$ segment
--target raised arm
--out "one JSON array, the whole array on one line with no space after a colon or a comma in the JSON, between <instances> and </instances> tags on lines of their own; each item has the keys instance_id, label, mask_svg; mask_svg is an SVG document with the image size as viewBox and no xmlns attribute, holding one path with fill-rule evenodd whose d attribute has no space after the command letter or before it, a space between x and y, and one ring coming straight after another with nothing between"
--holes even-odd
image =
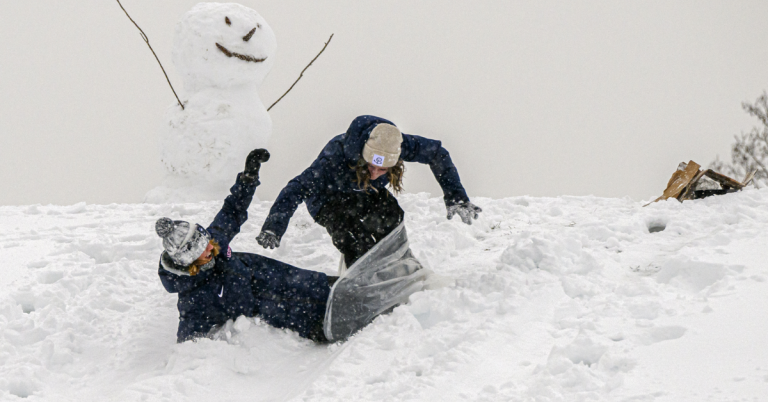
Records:
<instances>
[{"instance_id":1,"label":"raised arm","mask_svg":"<svg viewBox=\"0 0 768 402\"><path fill-rule=\"evenodd\" d=\"M458 172L450 157L449 153L442 145L440 141L428 139L420 136L403 134L403 138L401 156L404 161L428 164L444 194L444 200L447 210L447 218L451 219L455 213L459 215L464 223L471 224L472 219L478 219L478 213L483 210L471 203L460 181Z\"/></svg>"},{"instance_id":2,"label":"raised arm","mask_svg":"<svg viewBox=\"0 0 768 402\"><path fill-rule=\"evenodd\" d=\"M256 188L259 184L258 173L261 164L269 159L269 153L263 149L256 149L249 154L244 171L238 175L236 182L230 190L231 195L227 196L222 207L212 222L206 230L212 239L216 240L223 250L227 249L230 242L239 231L241 226L248 219L247 210L252 200ZM187 262L182 264L166 252L162 253L158 270L158 274L166 290L171 293L185 292L195 288L207 282L209 276L213 270L202 269L199 273L189 273ZM168 233L161 234L160 230L156 229L161 237L167 237ZM206 243L208 238L202 237Z\"/></svg>"},{"instance_id":3,"label":"raised arm","mask_svg":"<svg viewBox=\"0 0 768 402\"><path fill-rule=\"evenodd\" d=\"M236 183L230 188L230 195L226 197L222 207L212 222L207 229L210 234L219 244L223 250L226 250L230 242L239 232L242 225L244 224L248 217L247 209L252 201L256 188L260 184L258 176L260 165L269 159L269 153L263 149L258 149L251 152L246 160L246 165L244 171L237 176Z\"/></svg>"}]
</instances>

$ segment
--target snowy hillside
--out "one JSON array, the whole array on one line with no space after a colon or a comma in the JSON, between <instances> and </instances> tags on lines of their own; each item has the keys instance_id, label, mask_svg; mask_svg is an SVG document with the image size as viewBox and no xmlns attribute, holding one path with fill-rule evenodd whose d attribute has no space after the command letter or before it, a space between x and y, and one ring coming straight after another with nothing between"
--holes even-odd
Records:
<instances>
[{"instance_id":1,"label":"snowy hillside","mask_svg":"<svg viewBox=\"0 0 768 402\"><path fill-rule=\"evenodd\" d=\"M345 343L322 347L254 320L242 318L221 332L221 339L175 344L177 320L176 296L164 292L156 273L161 244L154 231L154 220L164 216L207 224L218 210L220 202L171 205L134 204L0 207L0 400L51 401L284 401L401 401L751 401L768 399L768 190L750 191L683 203L661 202L645 208L633 200L587 197L474 199L485 211L473 227L446 220L442 200L421 195L400 196L415 255L442 278L444 286L414 295L410 303L379 319ZM313 223L302 206L278 250L264 251L254 241L270 203L257 201L250 207L251 218L231 247L237 251L259 252L304 268L334 273L340 258L324 229Z\"/></svg>"}]
</instances>

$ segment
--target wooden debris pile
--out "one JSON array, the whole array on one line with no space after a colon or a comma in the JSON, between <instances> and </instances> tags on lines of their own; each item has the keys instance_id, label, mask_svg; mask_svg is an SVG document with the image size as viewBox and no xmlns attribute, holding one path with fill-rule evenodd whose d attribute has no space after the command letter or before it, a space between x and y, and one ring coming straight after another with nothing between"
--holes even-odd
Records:
<instances>
[{"instance_id":1,"label":"wooden debris pile","mask_svg":"<svg viewBox=\"0 0 768 402\"><path fill-rule=\"evenodd\" d=\"M668 183L667 187L661 196L645 206L649 205L654 202L674 198L681 202L687 200L704 198L709 196L729 193L739 191L750 183L755 175L756 171L750 173L740 182L710 169L701 170L700 165L693 161L687 163L681 162L677 169L673 174ZM703 177L707 177L716 183L720 185L721 189L698 189L698 184Z\"/></svg>"}]
</instances>

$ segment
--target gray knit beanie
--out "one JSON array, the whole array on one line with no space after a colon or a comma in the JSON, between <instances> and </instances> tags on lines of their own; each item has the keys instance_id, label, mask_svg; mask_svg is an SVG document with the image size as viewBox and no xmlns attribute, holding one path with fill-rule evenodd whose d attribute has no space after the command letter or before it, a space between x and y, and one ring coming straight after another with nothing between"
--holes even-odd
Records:
<instances>
[{"instance_id":1,"label":"gray knit beanie","mask_svg":"<svg viewBox=\"0 0 768 402\"><path fill-rule=\"evenodd\" d=\"M399 161L401 150L401 144L403 140L402 134L398 128L392 125L384 123L379 123L372 131L363 149L362 154L364 160L369 163L376 166L386 168L394 166Z\"/></svg>"},{"instance_id":2,"label":"gray knit beanie","mask_svg":"<svg viewBox=\"0 0 768 402\"><path fill-rule=\"evenodd\" d=\"M174 263L185 268L194 262L205 251L211 238L210 234L204 228L197 224L193 225L185 221L174 221L168 218L162 218L156 221L155 229L157 233L163 240L163 246L165 251Z\"/></svg>"}]
</instances>

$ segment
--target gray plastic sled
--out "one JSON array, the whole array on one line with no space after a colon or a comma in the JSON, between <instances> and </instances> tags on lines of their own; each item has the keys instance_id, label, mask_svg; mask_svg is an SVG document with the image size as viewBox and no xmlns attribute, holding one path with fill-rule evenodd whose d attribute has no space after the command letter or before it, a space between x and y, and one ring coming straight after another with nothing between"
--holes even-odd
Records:
<instances>
[{"instance_id":1,"label":"gray plastic sled","mask_svg":"<svg viewBox=\"0 0 768 402\"><path fill-rule=\"evenodd\" d=\"M347 338L368 324L377 316L408 300L410 295L423 289L430 272L421 265L410 250L404 223L402 223L344 272L333 286L328 300L324 324L324 334L329 341L339 341Z\"/></svg>"}]
</instances>

